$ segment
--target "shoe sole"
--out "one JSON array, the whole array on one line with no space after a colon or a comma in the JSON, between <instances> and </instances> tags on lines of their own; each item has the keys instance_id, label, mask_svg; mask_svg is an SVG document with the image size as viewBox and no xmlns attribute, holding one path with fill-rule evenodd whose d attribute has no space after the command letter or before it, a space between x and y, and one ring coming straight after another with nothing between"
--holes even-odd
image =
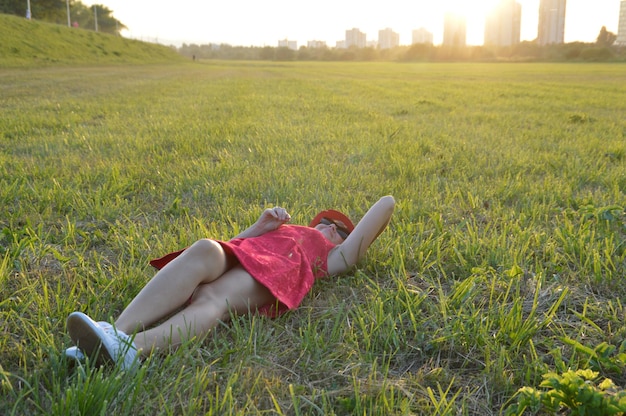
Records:
<instances>
[{"instance_id":1,"label":"shoe sole","mask_svg":"<svg viewBox=\"0 0 626 416\"><path fill-rule=\"evenodd\" d=\"M67 328L70 336L75 345L81 349L86 356L95 359L96 365L101 365L107 363L115 363L103 342L107 335L101 327L94 321L86 315L80 312L72 312L67 319Z\"/></svg>"}]
</instances>

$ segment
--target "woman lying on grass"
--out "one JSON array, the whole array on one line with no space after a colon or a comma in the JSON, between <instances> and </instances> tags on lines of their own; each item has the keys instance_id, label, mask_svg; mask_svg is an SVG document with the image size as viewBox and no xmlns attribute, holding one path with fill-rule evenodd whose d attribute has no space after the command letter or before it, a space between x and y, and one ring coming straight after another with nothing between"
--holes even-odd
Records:
<instances>
[{"instance_id":1,"label":"woman lying on grass","mask_svg":"<svg viewBox=\"0 0 626 416\"><path fill-rule=\"evenodd\" d=\"M140 356L179 345L185 340L204 335L220 322L228 320L232 314L244 314L254 310L265 315L276 316L299 305L312 286L316 278L343 273L357 263L363 256L368 248L389 223L395 204L393 197L385 196L375 203L355 227L345 215L333 210L323 211L315 217L309 226L287 225L291 217L284 208L266 209L253 225L228 242L206 239L199 240L186 249L172 253L150 262L159 271L130 303L112 326L106 322L96 322L81 312L72 312L67 319L68 332L75 346L65 350L68 357L80 359L87 355L98 363L113 362L127 369L134 367Z\"/></svg>"}]
</instances>

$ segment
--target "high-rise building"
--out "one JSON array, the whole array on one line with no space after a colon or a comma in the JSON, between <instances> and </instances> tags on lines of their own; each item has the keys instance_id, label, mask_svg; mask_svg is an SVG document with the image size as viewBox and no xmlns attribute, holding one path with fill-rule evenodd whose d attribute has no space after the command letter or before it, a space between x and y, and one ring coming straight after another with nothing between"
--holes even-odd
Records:
<instances>
[{"instance_id":1,"label":"high-rise building","mask_svg":"<svg viewBox=\"0 0 626 416\"><path fill-rule=\"evenodd\" d=\"M378 41L378 45L380 49L390 49L399 46L399 34L395 32L390 28L387 28L383 30L379 30Z\"/></svg>"},{"instance_id":2,"label":"high-rise building","mask_svg":"<svg viewBox=\"0 0 626 416\"><path fill-rule=\"evenodd\" d=\"M540 45L556 44L560 44L564 43L565 16L566 12L566 0L540 0L539 14L538 35L537 40Z\"/></svg>"},{"instance_id":3,"label":"high-rise building","mask_svg":"<svg viewBox=\"0 0 626 416\"><path fill-rule=\"evenodd\" d=\"M622 0L620 4L619 22L618 27L618 32L616 40L614 45L621 46L626 46L626 0Z\"/></svg>"},{"instance_id":4,"label":"high-rise building","mask_svg":"<svg viewBox=\"0 0 626 416\"><path fill-rule=\"evenodd\" d=\"M297 41L291 41L287 39L283 39L285 40L279 40L278 43L278 47L284 47L288 48L292 50L297 50Z\"/></svg>"},{"instance_id":5,"label":"high-rise building","mask_svg":"<svg viewBox=\"0 0 626 416\"><path fill-rule=\"evenodd\" d=\"M466 46L466 20L464 16L451 12L445 13L444 23L443 46L459 46L463 47Z\"/></svg>"},{"instance_id":6,"label":"high-rise building","mask_svg":"<svg viewBox=\"0 0 626 416\"><path fill-rule=\"evenodd\" d=\"M307 41L307 48L313 49L326 48L327 46L326 42L325 41L313 40L311 41Z\"/></svg>"},{"instance_id":7,"label":"high-rise building","mask_svg":"<svg viewBox=\"0 0 626 416\"><path fill-rule=\"evenodd\" d=\"M521 34L521 5L514 0L501 0L488 15L486 19L485 26L484 45L497 46L511 46L519 43Z\"/></svg>"},{"instance_id":8,"label":"high-rise building","mask_svg":"<svg viewBox=\"0 0 626 416\"><path fill-rule=\"evenodd\" d=\"M428 44L432 45L433 43L433 33L422 27L423 28L417 29L412 31L412 44Z\"/></svg>"},{"instance_id":9,"label":"high-rise building","mask_svg":"<svg viewBox=\"0 0 626 416\"><path fill-rule=\"evenodd\" d=\"M366 48L366 34L362 32L357 28L354 28L350 30L346 30L345 35L345 47L348 48L353 47L362 48Z\"/></svg>"}]
</instances>

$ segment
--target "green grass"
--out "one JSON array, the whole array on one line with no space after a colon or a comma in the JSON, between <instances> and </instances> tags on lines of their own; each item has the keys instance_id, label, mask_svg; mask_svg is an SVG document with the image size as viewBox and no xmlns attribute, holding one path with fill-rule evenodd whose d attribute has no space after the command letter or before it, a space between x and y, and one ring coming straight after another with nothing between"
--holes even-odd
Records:
<instances>
[{"instance_id":1,"label":"green grass","mask_svg":"<svg viewBox=\"0 0 626 416\"><path fill-rule=\"evenodd\" d=\"M275 63L215 62L177 65L72 67L0 71L0 291L0 414L498 414L516 401L521 387L539 388L545 374L590 369L613 381L618 392L626 388L625 342L626 256L626 73L621 65L494 64L490 65ZM65 331L65 317L79 309L101 320L117 315L152 275L146 261L206 236L225 240L254 221L265 206L287 206L295 223L304 224L317 210L336 206L358 219L372 202L385 193L394 195L398 205L391 224L358 267L345 275L318 282L300 309L273 320L255 316L239 318L168 356L153 355L134 376L91 366L72 370L59 354L71 343Z\"/></svg>"},{"instance_id":2,"label":"green grass","mask_svg":"<svg viewBox=\"0 0 626 416\"><path fill-rule=\"evenodd\" d=\"M151 44L87 30L42 22L34 20L30 21L16 16L0 14L0 68L55 66L80 65L127 64L138 64L176 62L183 59L174 49L161 45Z\"/></svg>"}]
</instances>

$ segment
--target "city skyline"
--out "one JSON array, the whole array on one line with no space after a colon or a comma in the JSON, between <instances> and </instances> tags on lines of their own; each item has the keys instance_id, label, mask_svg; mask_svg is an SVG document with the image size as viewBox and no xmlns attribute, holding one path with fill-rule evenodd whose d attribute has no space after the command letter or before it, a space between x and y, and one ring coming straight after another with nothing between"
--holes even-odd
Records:
<instances>
[{"instance_id":1,"label":"city skyline","mask_svg":"<svg viewBox=\"0 0 626 416\"><path fill-rule=\"evenodd\" d=\"M338 41L345 40L345 31L356 27L365 34L368 40L377 40L379 31L389 28L399 34L399 45L411 45L414 30L424 28L433 34L433 44L440 45L443 41L445 11L455 11L466 15L467 27L467 45L483 45L485 33L485 21L488 11L496 4L496 0L473 1L447 0L432 2L413 0L362 1L348 0L337 2L322 0L312 3L301 2L296 5L285 0L276 0L270 3L247 0L235 0L230 2L212 3L190 0L181 0L175 6L161 1L137 0L130 2L123 0L101 0L92 2L84 1L86 5L97 3L110 8L116 18L129 28L121 34L126 37L167 44L195 43L199 44L224 43L239 46L276 46L279 40L286 39L305 45L311 41L325 42L329 47L334 47ZM594 42L602 26L617 34L619 17L620 0L601 0L592 3L586 0L567 0L564 42ZM516 0L522 5L521 30L521 41L537 39L538 30L539 0Z\"/></svg>"}]
</instances>

